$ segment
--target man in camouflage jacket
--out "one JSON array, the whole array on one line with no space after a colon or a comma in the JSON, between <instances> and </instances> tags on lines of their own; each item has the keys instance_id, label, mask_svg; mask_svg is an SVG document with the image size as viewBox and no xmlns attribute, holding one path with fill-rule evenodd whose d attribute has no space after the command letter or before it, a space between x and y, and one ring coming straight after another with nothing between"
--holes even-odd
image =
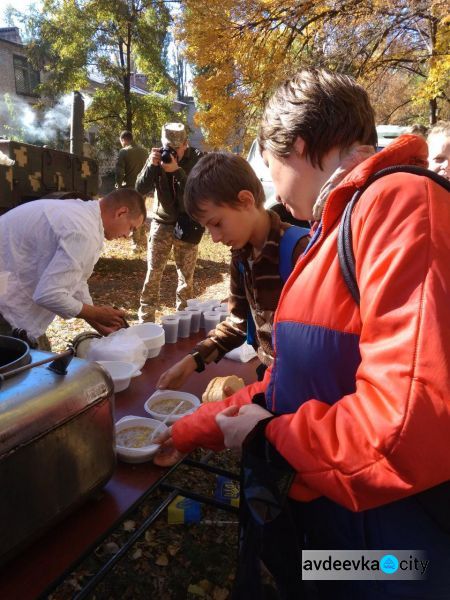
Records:
<instances>
[{"instance_id":1,"label":"man in camouflage jacket","mask_svg":"<svg viewBox=\"0 0 450 600\"><path fill-rule=\"evenodd\" d=\"M149 238L147 261L147 272L140 299L139 318L141 322L155 321L155 310L159 306L160 286L161 279L173 246L178 278L176 294L176 309L181 310L186 307L186 300L193 296L193 279L198 250L198 243L192 243L174 238L174 228L180 213L184 211L183 196L188 173L204 154L198 150L189 146L185 129L181 123L166 123L162 129L162 139L163 147L173 150L168 164L161 160L161 148L152 148L150 156L137 178L136 189L143 194L155 193L156 207L153 212Z\"/></svg>"}]
</instances>

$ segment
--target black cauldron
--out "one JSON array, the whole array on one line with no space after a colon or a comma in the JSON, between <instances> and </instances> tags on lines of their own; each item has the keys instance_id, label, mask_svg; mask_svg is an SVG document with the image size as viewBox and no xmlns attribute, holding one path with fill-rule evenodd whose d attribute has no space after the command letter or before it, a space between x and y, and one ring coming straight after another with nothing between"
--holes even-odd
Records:
<instances>
[{"instance_id":1,"label":"black cauldron","mask_svg":"<svg viewBox=\"0 0 450 600\"><path fill-rule=\"evenodd\" d=\"M28 344L22 340L12 337L0 335L0 373L6 373L12 370L30 363L31 361L31 357L30 348Z\"/></svg>"}]
</instances>

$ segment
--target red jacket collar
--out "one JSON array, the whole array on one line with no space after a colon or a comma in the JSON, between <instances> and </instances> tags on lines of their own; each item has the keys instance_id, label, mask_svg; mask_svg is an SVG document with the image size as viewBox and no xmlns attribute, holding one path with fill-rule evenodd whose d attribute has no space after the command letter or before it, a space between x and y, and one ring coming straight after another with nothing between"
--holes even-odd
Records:
<instances>
[{"instance_id":1,"label":"red jacket collar","mask_svg":"<svg viewBox=\"0 0 450 600\"><path fill-rule=\"evenodd\" d=\"M414 165L428 167L428 149L426 141L422 137L406 134L399 137L386 148L372 156L355 167L331 193L326 203L322 219L323 228L327 229L342 212L349 199L358 188L362 187L371 175L385 168L396 165Z\"/></svg>"}]
</instances>

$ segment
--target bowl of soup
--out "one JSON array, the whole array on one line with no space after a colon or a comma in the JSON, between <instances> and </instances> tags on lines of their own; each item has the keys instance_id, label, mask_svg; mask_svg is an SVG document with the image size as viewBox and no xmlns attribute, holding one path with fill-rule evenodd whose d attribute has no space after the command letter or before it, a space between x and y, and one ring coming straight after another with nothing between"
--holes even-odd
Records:
<instances>
[{"instance_id":1,"label":"bowl of soup","mask_svg":"<svg viewBox=\"0 0 450 600\"><path fill-rule=\"evenodd\" d=\"M144 417L132 416L130 415L119 420L115 426L116 448L118 457L125 462L134 463L139 463L151 460L159 448L159 444L154 443L153 439L167 430L167 426L159 420Z\"/></svg>"},{"instance_id":2,"label":"bowl of soup","mask_svg":"<svg viewBox=\"0 0 450 600\"><path fill-rule=\"evenodd\" d=\"M186 392L182 392L178 390L159 390L152 395L144 404L144 410L154 418L160 420L167 419L166 423L171 424L183 417L195 411L201 405L199 398L192 394ZM175 413L171 414L176 409Z\"/></svg>"}]
</instances>

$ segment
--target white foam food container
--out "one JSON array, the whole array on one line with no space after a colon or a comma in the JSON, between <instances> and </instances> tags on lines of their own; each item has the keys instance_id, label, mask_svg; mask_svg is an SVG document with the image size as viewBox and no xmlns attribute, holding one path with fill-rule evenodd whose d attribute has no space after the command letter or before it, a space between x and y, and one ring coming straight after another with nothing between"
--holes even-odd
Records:
<instances>
[{"instance_id":1,"label":"white foam food container","mask_svg":"<svg viewBox=\"0 0 450 600\"><path fill-rule=\"evenodd\" d=\"M147 349L147 359L158 356L165 341L165 333L163 327L160 325L152 322L148 322L130 326L125 332L138 335L144 343Z\"/></svg>"},{"instance_id":2,"label":"white foam food container","mask_svg":"<svg viewBox=\"0 0 450 600\"><path fill-rule=\"evenodd\" d=\"M151 460L158 450L159 448L159 444L151 444L147 446L143 446L138 448L133 448L122 446L116 443L116 449L118 457L124 462L133 463L141 463ZM154 431L158 428L158 433L155 434L155 438L160 433L167 431L167 426L160 421L150 418L130 415L124 417L115 424L116 437L120 431L129 427L148 427Z\"/></svg>"},{"instance_id":3,"label":"white foam food container","mask_svg":"<svg viewBox=\"0 0 450 600\"><path fill-rule=\"evenodd\" d=\"M110 375L114 384L114 392L117 393L126 389L130 384L130 379L140 374L140 372L134 363L131 363L119 361L104 361L100 360L96 362L102 366Z\"/></svg>"},{"instance_id":4,"label":"white foam food container","mask_svg":"<svg viewBox=\"0 0 450 600\"><path fill-rule=\"evenodd\" d=\"M166 413L159 412L153 408L157 401L168 399L172 399L177 401L177 403L183 400L189 402L192 406L186 409L181 413L177 411L177 413L170 416L166 422L171 424L183 417L194 412L201 404L199 398L192 394L176 390L158 390L145 402L144 407L145 411L150 414L154 418L160 420L165 420L167 416L171 411L169 409ZM175 408L176 404L172 407Z\"/></svg>"}]
</instances>

